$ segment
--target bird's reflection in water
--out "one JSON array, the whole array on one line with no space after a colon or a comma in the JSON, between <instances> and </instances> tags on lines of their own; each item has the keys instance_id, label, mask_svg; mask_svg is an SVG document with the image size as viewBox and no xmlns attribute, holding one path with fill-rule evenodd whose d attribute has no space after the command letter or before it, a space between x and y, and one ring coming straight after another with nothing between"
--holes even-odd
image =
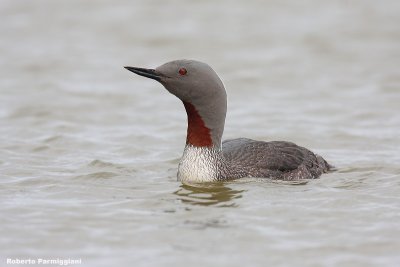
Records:
<instances>
[{"instance_id":1,"label":"bird's reflection in water","mask_svg":"<svg viewBox=\"0 0 400 267\"><path fill-rule=\"evenodd\" d=\"M217 183L197 184L182 184L177 191L174 192L182 202L194 205L209 206L213 205L221 207L234 207L239 206L232 200L237 199L242 197L242 193L246 190L235 190L225 185L221 182Z\"/></svg>"}]
</instances>

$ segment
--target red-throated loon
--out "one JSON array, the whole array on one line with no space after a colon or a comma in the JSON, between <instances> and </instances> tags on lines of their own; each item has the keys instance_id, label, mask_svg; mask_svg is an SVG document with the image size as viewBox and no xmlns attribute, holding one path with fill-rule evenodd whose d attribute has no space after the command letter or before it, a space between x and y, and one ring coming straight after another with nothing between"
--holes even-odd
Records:
<instances>
[{"instance_id":1,"label":"red-throated loon","mask_svg":"<svg viewBox=\"0 0 400 267\"><path fill-rule=\"evenodd\" d=\"M124 67L139 75L159 81L168 91L180 99L183 103L187 113L188 122L186 144L178 169L178 179L183 182L202 182L223 181L246 177L261 177L286 180L313 179L330 170L331 166L320 156L315 154L307 149L290 142L280 141L264 142L243 138L227 140L221 143L227 108L227 99L224 85L214 70L207 64L192 60L177 60L166 63L155 69L149 69L133 67Z\"/></svg>"}]
</instances>

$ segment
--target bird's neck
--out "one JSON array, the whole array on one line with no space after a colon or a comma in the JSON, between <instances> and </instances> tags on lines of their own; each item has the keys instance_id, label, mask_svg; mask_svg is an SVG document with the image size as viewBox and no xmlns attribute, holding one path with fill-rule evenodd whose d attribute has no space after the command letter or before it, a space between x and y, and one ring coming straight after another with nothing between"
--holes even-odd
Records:
<instances>
[{"instance_id":1,"label":"bird's neck","mask_svg":"<svg viewBox=\"0 0 400 267\"><path fill-rule=\"evenodd\" d=\"M225 109L222 119L217 117L219 116L218 112L214 112L211 110L199 110L191 103L183 101L184 106L186 110L187 116L187 132L186 145L190 145L194 147L212 148L221 149L221 140L224 127L225 119ZM213 121L207 121L202 113L206 113L208 116L205 117L211 117Z\"/></svg>"},{"instance_id":2,"label":"bird's neck","mask_svg":"<svg viewBox=\"0 0 400 267\"><path fill-rule=\"evenodd\" d=\"M186 146L178 168L178 179L184 182L209 182L221 180L227 168L226 163L221 150L221 137L223 129L223 124L222 127L222 131L214 131L214 129L208 125L201 115L201 110L200 113L193 104L188 102L183 102L187 115L188 126L187 131ZM211 123L212 126L216 127L216 126Z\"/></svg>"}]
</instances>

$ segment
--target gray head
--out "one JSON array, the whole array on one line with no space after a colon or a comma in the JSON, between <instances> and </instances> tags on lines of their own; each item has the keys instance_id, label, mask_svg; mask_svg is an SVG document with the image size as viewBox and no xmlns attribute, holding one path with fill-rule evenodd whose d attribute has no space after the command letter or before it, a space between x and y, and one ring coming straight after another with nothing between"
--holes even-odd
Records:
<instances>
[{"instance_id":1,"label":"gray head","mask_svg":"<svg viewBox=\"0 0 400 267\"><path fill-rule=\"evenodd\" d=\"M183 101L188 115L188 136L187 143L196 146L214 146L219 147L221 143L221 139L224 127L226 112L226 92L222 82L213 69L208 65L199 61L189 60L176 60L164 64L154 69L148 69L132 67L124 67L127 69L139 75L154 79L158 81L171 93Z\"/></svg>"}]
</instances>

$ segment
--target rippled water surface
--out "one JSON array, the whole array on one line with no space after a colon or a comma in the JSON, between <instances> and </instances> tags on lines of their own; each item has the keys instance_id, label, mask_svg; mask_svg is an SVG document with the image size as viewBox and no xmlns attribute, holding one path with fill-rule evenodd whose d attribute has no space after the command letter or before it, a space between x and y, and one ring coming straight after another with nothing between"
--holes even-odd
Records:
<instances>
[{"instance_id":1,"label":"rippled water surface","mask_svg":"<svg viewBox=\"0 0 400 267\"><path fill-rule=\"evenodd\" d=\"M49 258L82 259L82 266L400 266L400 61L400 5L398 1L200 1L24 1L2 0L0 4L0 58L0 226L0 266L6 266L6 259ZM324 175L319 179L297 184L257 179L199 186L184 185L176 181L177 166L185 143L186 119L182 104L155 82L129 73L121 66L155 67L167 61L180 58L192 58L207 62L219 73L227 88L229 105L224 138L245 137L262 140L288 140L309 148L325 157L338 171Z\"/></svg>"}]
</instances>

